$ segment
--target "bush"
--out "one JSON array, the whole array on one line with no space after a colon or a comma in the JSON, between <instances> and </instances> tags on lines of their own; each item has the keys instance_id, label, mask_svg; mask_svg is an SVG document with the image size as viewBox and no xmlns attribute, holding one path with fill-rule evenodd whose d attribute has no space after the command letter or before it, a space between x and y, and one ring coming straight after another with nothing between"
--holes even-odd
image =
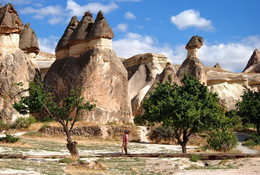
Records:
<instances>
[{"instance_id":1,"label":"bush","mask_svg":"<svg viewBox=\"0 0 260 175\"><path fill-rule=\"evenodd\" d=\"M196 161L201 160L201 156L196 154L191 154L189 160L192 162L198 162Z\"/></svg>"},{"instance_id":2,"label":"bush","mask_svg":"<svg viewBox=\"0 0 260 175\"><path fill-rule=\"evenodd\" d=\"M7 135L5 137L1 137L0 140L2 142L10 143L14 143L18 141L20 139L9 134L5 134Z\"/></svg>"},{"instance_id":3,"label":"bush","mask_svg":"<svg viewBox=\"0 0 260 175\"><path fill-rule=\"evenodd\" d=\"M152 140L156 142L157 143L161 141L161 140L168 141L172 140L174 137L174 131L170 128L163 127L162 125L158 127L151 131L150 138Z\"/></svg>"},{"instance_id":4,"label":"bush","mask_svg":"<svg viewBox=\"0 0 260 175\"><path fill-rule=\"evenodd\" d=\"M208 148L219 151L223 151L225 152L235 147L238 143L238 139L235 133L232 132L234 131L228 130L215 130L210 133L209 134L207 139L208 147Z\"/></svg>"},{"instance_id":5,"label":"bush","mask_svg":"<svg viewBox=\"0 0 260 175\"><path fill-rule=\"evenodd\" d=\"M28 128L31 124L36 122L36 119L32 116L27 117L29 118L21 117L17 118L15 122L12 124L11 128L15 129Z\"/></svg>"},{"instance_id":6,"label":"bush","mask_svg":"<svg viewBox=\"0 0 260 175\"><path fill-rule=\"evenodd\" d=\"M10 127L10 125L5 123L3 123L0 119L0 132L2 132L4 130L8 130Z\"/></svg>"},{"instance_id":7,"label":"bush","mask_svg":"<svg viewBox=\"0 0 260 175\"><path fill-rule=\"evenodd\" d=\"M260 135L257 133L253 133L251 134L250 134L249 138L244 142L243 143L244 146L252 147L258 145L260 145Z\"/></svg>"}]
</instances>

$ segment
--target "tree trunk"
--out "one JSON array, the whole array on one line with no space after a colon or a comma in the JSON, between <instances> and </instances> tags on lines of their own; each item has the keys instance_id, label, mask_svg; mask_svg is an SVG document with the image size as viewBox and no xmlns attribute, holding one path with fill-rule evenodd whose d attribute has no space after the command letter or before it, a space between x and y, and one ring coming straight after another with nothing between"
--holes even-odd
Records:
<instances>
[{"instance_id":1,"label":"tree trunk","mask_svg":"<svg viewBox=\"0 0 260 175\"><path fill-rule=\"evenodd\" d=\"M67 140L68 141L67 146L67 148L70 152L72 157L77 158L79 157L79 155L77 147L77 142L76 141L70 142Z\"/></svg>"},{"instance_id":2,"label":"tree trunk","mask_svg":"<svg viewBox=\"0 0 260 175\"><path fill-rule=\"evenodd\" d=\"M182 153L187 153L187 151L186 144L184 143L181 144L182 149Z\"/></svg>"},{"instance_id":3,"label":"tree trunk","mask_svg":"<svg viewBox=\"0 0 260 175\"><path fill-rule=\"evenodd\" d=\"M67 137L67 148L71 154L71 156L75 158L79 158L79 153L77 147L77 143L76 141L72 141L71 136L71 132L67 129L69 128L64 127L65 132Z\"/></svg>"}]
</instances>

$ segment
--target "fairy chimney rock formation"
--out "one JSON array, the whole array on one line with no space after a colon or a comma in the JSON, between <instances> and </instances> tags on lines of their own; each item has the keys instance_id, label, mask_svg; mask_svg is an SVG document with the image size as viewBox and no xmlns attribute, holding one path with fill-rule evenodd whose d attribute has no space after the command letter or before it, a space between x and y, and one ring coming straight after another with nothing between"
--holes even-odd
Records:
<instances>
[{"instance_id":1,"label":"fairy chimney rock formation","mask_svg":"<svg viewBox=\"0 0 260 175\"><path fill-rule=\"evenodd\" d=\"M56 48L56 58L59 59L65 58L69 56L73 57L77 57L79 56L88 50L90 50L96 48L103 48L112 49L112 40L111 40L114 36L114 35L102 12L100 11L97 15L95 21L93 20L92 15L90 12L86 12L81 21L77 24L76 20L72 19L59 43Z\"/></svg>"},{"instance_id":2,"label":"fairy chimney rock formation","mask_svg":"<svg viewBox=\"0 0 260 175\"><path fill-rule=\"evenodd\" d=\"M189 74L197 78L200 82L205 84L206 86L207 84L207 77L205 67L202 62L198 59L198 50L203 44L203 38L198 36L193 36L189 41L186 46L185 48L187 49L188 53L187 52L187 57L182 64L177 73L177 75L181 82L185 74Z\"/></svg>"},{"instance_id":3,"label":"fairy chimney rock formation","mask_svg":"<svg viewBox=\"0 0 260 175\"><path fill-rule=\"evenodd\" d=\"M12 4L9 3L4 6L5 7L0 6L0 33L2 34L19 33L20 33L23 28L23 24L20 18L19 17L17 12Z\"/></svg>"},{"instance_id":4,"label":"fairy chimney rock formation","mask_svg":"<svg viewBox=\"0 0 260 175\"><path fill-rule=\"evenodd\" d=\"M66 85L73 87L73 82L79 82L83 88L82 96L89 101L96 104L96 107L91 111L84 111L81 116L81 119L88 121L105 124L109 122L126 123L133 123L131 105L128 94L128 85L127 72L121 61L117 58L115 53L112 48L112 43L113 33L102 13L103 12L99 12L94 23L91 13L87 12L79 23L76 28L74 28L76 23L74 18L72 21L67 28L56 49L56 56L60 47L68 47L68 54L58 58L52 65L46 75L44 81L45 85L54 89L63 88L59 86L59 82L65 82Z\"/></svg>"},{"instance_id":5,"label":"fairy chimney rock formation","mask_svg":"<svg viewBox=\"0 0 260 175\"><path fill-rule=\"evenodd\" d=\"M31 23L26 23L26 24L20 34L20 38L19 45L20 49L21 49L27 52L28 53L34 53L38 54L39 52L39 47L37 38L35 33L33 29L31 29L30 24Z\"/></svg>"},{"instance_id":6,"label":"fairy chimney rock formation","mask_svg":"<svg viewBox=\"0 0 260 175\"><path fill-rule=\"evenodd\" d=\"M19 99L20 95L24 95L24 93L19 95L18 92L20 92L19 87L14 85L20 82L23 83L23 88L27 89L29 85L29 81L32 81L35 74L35 66L29 58L32 56L20 49L20 34L24 27L22 22L12 4L6 4L4 7L0 6L0 112L0 119L4 122L10 122L14 121L18 117L23 116L14 109L12 105L14 101ZM16 96L13 94L18 94Z\"/></svg>"},{"instance_id":7,"label":"fairy chimney rock formation","mask_svg":"<svg viewBox=\"0 0 260 175\"><path fill-rule=\"evenodd\" d=\"M222 69L221 65L218 63L217 63L212 67Z\"/></svg>"},{"instance_id":8,"label":"fairy chimney rock formation","mask_svg":"<svg viewBox=\"0 0 260 175\"><path fill-rule=\"evenodd\" d=\"M246 66L244 70L242 71L245 73L260 73L260 53L258 49L255 49Z\"/></svg>"},{"instance_id":9,"label":"fairy chimney rock formation","mask_svg":"<svg viewBox=\"0 0 260 175\"><path fill-rule=\"evenodd\" d=\"M79 22L76 16L73 16L71 19L71 20L64 33L58 43L55 50L56 54L56 59L65 58L67 55L68 57L69 47L69 39L71 35L76 28Z\"/></svg>"}]
</instances>

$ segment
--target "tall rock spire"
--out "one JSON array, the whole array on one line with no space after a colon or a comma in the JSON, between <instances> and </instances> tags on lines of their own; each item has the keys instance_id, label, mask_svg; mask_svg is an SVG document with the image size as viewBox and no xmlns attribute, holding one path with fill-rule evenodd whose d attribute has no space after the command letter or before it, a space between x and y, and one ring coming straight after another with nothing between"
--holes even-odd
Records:
<instances>
[{"instance_id":1,"label":"tall rock spire","mask_svg":"<svg viewBox=\"0 0 260 175\"><path fill-rule=\"evenodd\" d=\"M20 33L23 28L23 24L20 18L19 17L17 12L12 4L9 3L4 6L5 7L0 6L0 34L18 33Z\"/></svg>"},{"instance_id":2,"label":"tall rock spire","mask_svg":"<svg viewBox=\"0 0 260 175\"><path fill-rule=\"evenodd\" d=\"M57 45L55 49L56 52L61 50L65 48L66 47L68 47L68 42L71 35L73 33L77 26L79 21L78 20L76 16L73 16L70 21L70 22L67 27Z\"/></svg>"},{"instance_id":3,"label":"tall rock spire","mask_svg":"<svg viewBox=\"0 0 260 175\"><path fill-rule=\"evenodd\" d=\"M19 45L20 49L24 50L29 53L33 53L32 52L37 54L39 51L39 47L37 37L33 29L31 29L30 24L31 23L26 23L26 25L25 25L23 30L21 31L20 36Z\"/></svg>"},{"instance_id":4,"label":"tall rock spire","mask_svg":"<svg viewBox=\"0 0 260 175\"><path fill-rule=\"evenodd\" d=\"M246 66L243 71L243 72L248 73L260 73L260 53L258 49L255 49Z\"/></svg>"},{"instance_id":5,"label":"tall rock spire","mask_svg":"<svg viewBox=\"0 0 260 175\"><path fill-rule=\"evenodd\" d=\"M189 41L186 46L185 48L187 49L188 53L187 52L187 57L182 64L177 73L178 78L181 80L183 79L185 73L193 76L197 78L201 83L207 84L207 79L205 67L202 62L198 59L198 50L203 44L203 38L198 36L193 36Z\"/></svg>"},{"instance_id":6,"label":"tall rock spire","mask_svg":"<svg viewBox=\"0 0 260 175\"><path fill-rule=\"evenodd\" d=\"M96 39L104 38L108 39L112 39L114 36L114 35L111 28L110 27L103 14L102 11L99 11L99 13L97 15L95 22L91 27L89 31L87 37L86 35L86 40L89 41Z\"/></svg>"},{"instance_id":7,"label":"tall rock spire","mask_svg":"<svg viewBox=\"0 0 260 175\"><path fill-rule=\"evenodd\" d=\"M74 31L71 35L69 39L69 44L71 45L83 42L85 42L85 39L88 33L89 33L89 29L92 24L94 23L94 18L93 20L92 15L89 11L85 13L82 19L79 23L75 30Z\"/></svg>"}]
</instances>

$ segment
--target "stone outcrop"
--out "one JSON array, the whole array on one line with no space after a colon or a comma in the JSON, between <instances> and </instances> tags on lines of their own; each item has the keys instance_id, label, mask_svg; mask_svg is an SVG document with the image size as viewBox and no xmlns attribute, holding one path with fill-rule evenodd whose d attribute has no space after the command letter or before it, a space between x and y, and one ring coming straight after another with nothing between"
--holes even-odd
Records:
<instances>
[{"instance_id":1,"label":"stone outcrop","mask_svg":"<svg viewBox=\"0 0 260 175\"><path fill-rule=\"evenodd\" d=\"M258 49L255 49L245 68L243 71L245 73L260 73L260 53Z\"/></svg>"},{"instance_id":2,"label":"stone outcrop","mask_svg":"<svg viewBox=\"0 0 260 175\"><path fill-rule=\"evenodd\" d=\"M90 12L86 12L81 21L78 23L76 18L74 16L72 19L64 33L56 48L56 58L59 59L65 58L69 56L75 57L79 57L81 53L83 53L87 51L88 50L100 47L103 48L112 49L112 40L111 40L114 36L114 35L102 12L100 11L97 15L95 21L93 20L92 15Z\"/></svg>"},{"instance_id":3,"label":"stone outcrop","mask_svg":"<svg viewBox=\"0 0 260 175\"><path fill-rule=\"evenodd\" d=\"M260 74L254 73L250 74L229 72L222 69L214 68L207 68L207 84L210 91L218 93L218 96L220 100L220 103L228 110L235 109L235 105L238 100L241 100L241 94L242 96L245 89L250 89L258 91L260 90Z\"/></svg>"},{"instance_id":4,"label":"stone outcrop","mask_svg":"<svg viewBox=\"0 0 260 175\"><path fill-rule=\"evenodd\" d=\"M35 74L35 70L36 66L32 63L31 59L30 50L26 53L20 49L20 33L23 28L22 22L13 6L10 4L8 4L4 7L0 7L0 119L5 122L10 122L21 116L12 106L15 100L19 99L20 95L24 95L24 93L21 94L17 93L21 91L17 83L21 82L23 85L23 89L28 88L29 82L33 80Z\"/></svg>"},{"instance_id":5,"label":"stone outcrop","mask_svg":"<svg viewBox=\"0 0 260 175\"><path fill-rule=\"evenodd\" d=\"M144 98L147 93L151 87L154 83L157 76L162 73L168 61L169 62L170 61L166 56L158 54L146 53L148 54L140 54L132 57L123 61L123 63L126 68L128 72L128 83L129 95L131 102L133 110L133 115L135 116L140 112L138 112Z\"/></svg>"},{"instance_id":6,"label":"stone outcrop","mask_svg":"<svg viewBox=\"0 0 260 175\"><path fill-rule=\"evenodd\" d=\"M222 69L221 65L218 63L217 63L212 67Z\"/></svg>"},{"instance_id":7,"label":"stone outcrop","mask_svg":"<svg viewBox=\"0 0 260 175\"><path fill-rule=\"evenodd\" d=\"M92 36L100 33L99 37L92 38L89 42L85 40L80 43L69 46L69 54L66 58L58 59L53 63L46 75L44 82L46 86L50 86L56 89L60 89L59 82L63 81L66 85L70 85L76 82L80 82L84 88L82 95L86 99L97 105L92 111L88 112L84 111L81 117L83 120L101 123L115 122L122 123L132 123L133 121L131 110L131 106L128 94L127 77L127 72L122 63L116 56L112 48L102 45L102 41L106 40L112 44L111 39L101 37L106 37L105 33L110 30L107 29L109 26L106 21L101 12L100 12L92 26L93 28L89 31L95 34L89 33L86 34ZM102 26L106 26L103 32L102 30ZM89 12L84 16L88 15L88 19L90 17ZM93 26L97 26L97 32ZM71 36L74 36L72 32ZM58 80L55 78L58 77Z\"/></svg>"},{"instance_id":8,"label":"stone outcrop","mask_svg":"<svg viewBox=\"0 0 260 175\"><path fill-rule=\"evenodd\" d=\"M187 57L182 64L177 73L178 78L181 80L182 80L185 74L189 74L195 77L202 83L207 84L207 78L206 74L205 67L202 62L198 59L198 50L203 44L203 38L198 36L193 36L187 44L185 48L187 49Z\"/></svg>"},{"instance_id":9,"label":"stone outcrop","mask_svg":"<svg viewBox=\"0 0 260 175\"><path fill-rule=\"evenodd\" d=\"M3 8L1 4L0 7L0 33L5 34L20 33L23 28L23 24L21 20L18 15L18 14L13 5L8 3Z\"/></svg>"},{"instance_id":10,"label":"stone outcrop","mask_svg":"<svg viewBox=\"0 0 260 175\"><path fill-rule=\"evenodd\" d=\"M33 53L38 54L39 52L39 47L37 38L35 33L33 29L31 29L30 24L31 23L26 23L26 24L20 34L19 46L20 48L21 49L27 52L28 53Z\"/></svg>"},{"instance_id":11,"label":"stone outcrop","mask_svg":"<svg viewBox=\"0 0 260 175\"><path fill-rule=\"evenodd\" d=\"M134 116L138 116L142 115L144 111L142 107L144 99L148 98L150 93L152 92L159 82L160 83L165 83L170 80L171 81L179 85L181 84L176 74L177 73L177 69L176 66L169 62L167 62L166 65L161 74L158 74L155 78L155 80L150 88L146 93L144 96L140 96L142 95L137 96L132 100L132 104L133 114ZM142 97L142 99L139 98Z\"/></svg>"}]
</instances>

